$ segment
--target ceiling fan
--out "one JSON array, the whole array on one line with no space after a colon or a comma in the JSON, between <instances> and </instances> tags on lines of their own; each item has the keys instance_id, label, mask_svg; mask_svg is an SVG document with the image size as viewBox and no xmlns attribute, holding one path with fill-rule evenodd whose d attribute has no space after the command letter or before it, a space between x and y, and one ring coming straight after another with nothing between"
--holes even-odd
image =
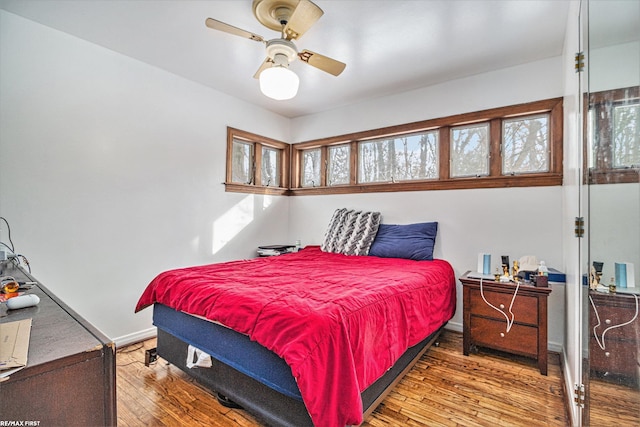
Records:
<instances>
[{"instance_id":1,"label":"ceiling fan","mask_svg":"<svg viewBox=\"0 0 640 427\"><path fill-rule=\"evenodd\" d=\"M210 28L253 40L265 44L267 56L253 77L260 80L261 91L267 96L279 100L290 99L296 95L299 83L297 75L289 69L290 63L298 59L310 65L335 76L340 75L346 66L344 63L309 50L298 51L293 41L301 37L324 13L317 5L308 0L253 0L253 13L260 23L268 28L282 33L280 38L266 40L261 36L212 18L206 18L206 26Z\"/></svg>"}]
</instances>

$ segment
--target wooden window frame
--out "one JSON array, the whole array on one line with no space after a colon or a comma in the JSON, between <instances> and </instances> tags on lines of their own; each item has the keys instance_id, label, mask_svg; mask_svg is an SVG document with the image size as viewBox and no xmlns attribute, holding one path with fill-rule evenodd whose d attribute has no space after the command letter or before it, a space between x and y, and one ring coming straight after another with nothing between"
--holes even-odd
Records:
<instances>
[{"instance_id":1,"label":"wooden window frame","mask_svg":"<svg viewBox=\"0 0 640 427\"><path fill-rule=\"evenodd\" d=\"M546 186L563 185L563 98L554 98L545 100L428 120L303 142L292 145L291 166L292 185L289 195L339 194L379 192L441 190L483 188ZM432 130L439 130L438 146L439 158L439 179L381 183L357 183L358 142L367 140ZM502 136L502 120L529 116L548 112L550 118L549 129L549 171L508 175L503 175L501 154ZM488 176L450 178L450 129L455 126L479 123L490 123L490 155ZM321 179L321 185L316 187L300 187L301 160L303 150L314 148L324 148L325 158L327 146L351 143L351 179L348 185L326 186L326 169Z\"/></svg>"},{"instance_id":2,"label":"wooden window frame","mask_svg":"<svg viewBox=\"0 0 640 427\"><path fill-rule=\"evenodd\" d=\"M227 145L225 191L232 192L277 195L304 195L436 190L547 186L563 185L563 98L544 100L433 119L292 144L286 143L231 127L227 127ZM357 183L358 168L359 142L369 140L434 130L438 132L439 173L437 179L394 182ZM549 171L508 175L502 175L502 120L528 116L549 113ZM450 135L452 127L477 123L490 123L489 176L450 178ZM328 146L350 144L350 183L327 186L327 168ZM253 179L251 184L232 182L232 149L234 139L253 144L254 158ZM261 168L254 165L260 165L263 146L278 149L281 156L280 167L281 182L276 186L264 186L255 183L261 183ZM321 148L321 176L319 185L314 187L301 187L302 157L303 150Z\"/></svg>"},{"instance_id":3,"label":"wooden window frame","mask_svg":"<svg viewBox=\"0 0 640 427\"><path fill-rule=\"evenodd\" d=\"M637 167L617 168L613 167L611 163L613 156L613 138L611 132L613 121L613 107L623 105L629 101L640 102L640 86L626 88L590 93L584 107L584 117L589 118L589 110L594 109L595 121L594 131L598 139L607 142L600 146L602 151L598 153L587 153L590 148L587 139L587 120L584 121L584 154L584 170L588 175L584 180L590 184L640 183L640 174ZM588 155L595 155L593 168L588 168Z\"/></svg>"},{"instance_id":4,"label":"wooden window frame","mask_svg":"<svg viewBox=\"0 0 640 427\"><path fill-rule=\"evenodd\" d=\"M287 195L289 191L290 181L290 161L291 145L286 143L255 134L230 127L227 127L227 142L226 165L225 191L232 192L275 195ZM253 175L251 184L232 182L232 160L233 144L234 138L253 145ZM281 182L276 186L265 186L261 184L261 175L262 171L261 164L263 146L278 150L280 157L280 178Z\"/></svg>"}]
</instances>

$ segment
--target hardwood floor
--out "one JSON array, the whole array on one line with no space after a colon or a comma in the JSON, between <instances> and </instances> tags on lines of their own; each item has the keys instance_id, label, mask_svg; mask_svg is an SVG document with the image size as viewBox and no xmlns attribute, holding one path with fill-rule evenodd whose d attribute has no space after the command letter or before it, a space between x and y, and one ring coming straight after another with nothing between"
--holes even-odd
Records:
<instances>
[{"instance_id":1,"label":"hardwood floor","mask_svg":"<svg viewBox=\"0 0 640 427\"><path fill-rule=\"evenodd\" d=\"M446 330L439 339L439 346L433 346L387 397L374 413L365 420L363 427L401 426L568 426L563 397L561 373L557 354L550 354L549 371L548 376L541 376L534 360L515 358L494 352L484 351L468 356L462 355L462 337L460 333ZM226 408L218 403L215 397L177 368L160 359L149 367L144 366L144 350L155 347L155 339L117 350L117 380L118 426L262 426L260 422L245 411Z\"/></svg>"},{"instance_id":2,"label":"hardwood floor","mask_svg":"<svg viewBox=\"0 0 640 427\"><path fill-rule=\"evenodd\" d=\"M636 385L625 385L618 383L604 381L591 377L590 382L590 425L594 427L609 426L613 427L634 426L640 425L640 391Z\"/></svg>"}]
</instances>

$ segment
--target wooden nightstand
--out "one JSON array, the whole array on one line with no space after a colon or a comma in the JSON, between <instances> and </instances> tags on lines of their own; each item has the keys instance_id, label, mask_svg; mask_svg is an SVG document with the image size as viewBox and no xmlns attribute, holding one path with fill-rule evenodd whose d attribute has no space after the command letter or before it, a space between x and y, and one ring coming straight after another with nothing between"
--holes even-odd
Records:
<instances>
[{"instance_id":1,"label":"wooden nightstand","mask_svg":"<svg viewBox=\"0 0 640 427\"><path fill-rule=\"evenodd\" d=\"M545 287L536 287L527 283L520 283L515 299L513 297L516 287L515 282L505 283L482 279L482 293L479 279L467 277L468 271L460 279L463 285L463 308L464 312L463 335L463 353L468 356L472 346L484 347L529 357L537 359L540 373L547 376L547 298L552 289ZM513 298L513 323L507 332L507 317L486 303L485 299L491 304L503 311L512 320L509 308Z\"/></svg>"},{"instance_id":2,"label":"wooden nightstand","mask_svg":"<svg viewBox=\"0 0 640 427\"><path fill-rule=\"evenodd\" d=\"M589 349L590 361L590 367L592 371L605 377L610 375L623 376L633 381L637 381L639 353L640 319L637 310L638 296L622 293L601 293L590 289L589 293L590 303Z\"/></svg>"}]
</instances>

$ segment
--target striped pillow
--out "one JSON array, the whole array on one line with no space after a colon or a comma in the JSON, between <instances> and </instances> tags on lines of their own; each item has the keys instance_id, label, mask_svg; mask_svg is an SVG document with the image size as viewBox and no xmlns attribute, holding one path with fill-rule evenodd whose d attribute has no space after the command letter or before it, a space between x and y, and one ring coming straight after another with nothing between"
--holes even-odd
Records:
<instances>
[{"instance_id":1,"label":"striped pillow","mask_svg":"<svg viewBox=\"0 0 640 427\"><path fill-rule=\"evenodd\" d=\"M330 221L321 249L326 252L341 253L347 255L368 255L371 246L378 230L381 220L381 214L378 212L364 212L352 210L348 210L343 208L335 211Z\"/></svg>"},{"instance_id":2,"label":"striped pillow","mask_svg":"<svg viewBox=\"0 0 640 427\"><path fill-rule=\"evenodd\" d=\"M325 252L336 252L336 247L339 235L340 235L345 217L349 211L345 208L335 210L324 236L323 242L321 246L321 250Z\"/></svg>"}]
</instances>

